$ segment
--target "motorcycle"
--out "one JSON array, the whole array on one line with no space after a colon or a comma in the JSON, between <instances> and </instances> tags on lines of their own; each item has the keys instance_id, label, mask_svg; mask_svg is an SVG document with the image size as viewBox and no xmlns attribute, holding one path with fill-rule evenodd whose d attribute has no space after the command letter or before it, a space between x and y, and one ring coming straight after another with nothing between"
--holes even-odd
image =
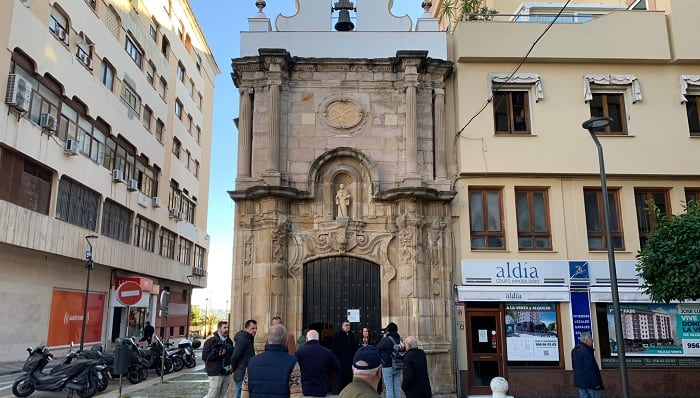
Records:
<instances>
[{"instance_id":1,"label":"motorcycle","mask_svg":"<svg viewBox=\"0 0 700 398\"><path fill-rule=\"evenodd\" d=\"M68 390L68 397L72 397L75 392L82 398L90 398L97 393L98 381L94 368L100 361L88 359L73 359L70 363L56 365L49 370L44 368L54 357L44 345L40 345L35 348L27 348L29 355L23 367L24 374L16 379L12 387L13 394L18 397L27 397L35 391L59 391Z\"/></svg>"},{"instance_id":2,"label":"motorcycle","mask_svg":"<svg viewBox=\"0 0 700 398\"><path fill-rule=\"evenodd\" d=\"M123 339L121 344L128 344L130 348L129 366L126 371L127 380L132 384L137 384L148 378L148 372L149 360L142 355L141 350L136 343L134 337L131 338Z\"/></svg>"},{"instance_id":3,"label":"motorcycle","mask_svg":"<svg viewBox=\"0 0 700 398\"><path fill-rule=\"evenodd\" d=\"M172 361L173 365L173 371L179 371L183 369L185 365L184 357L185 353L184 349L179 347L172 349L167 349L175 344L173 343L167 342L165 343L166 349L166 354L168 358Z\"/></svg>"},{"instance_id":4,"label":"motorcycle","mask_svg":"<svg viewBox=\"0 0 700 398\"><path fill-rule=\"evenodd\" d=\"M108 386L109 381L113 368L114 356L107 353L103 353L103 349L101 344L97 344L89 351L83 351L77 352L73 351L73 344L71 343L70 348L62 364L70 364L75 358L94 360L98 363L93 367L91 371L97 379L98 383L97 391L100 392L104 391Z\"/></svg>"},{"instance_id":5,"label":"motorcycle","mask_svg":"<svg viewBox=\"0 0 700 398\"><path fill-rule=\"evenodd\" d=\"M141 357L145 360L147 369L154 369L157 375L160 376L163 371L165 375L173 372L174 368L172 360L166 355L164 361L161 360L164 347L163 342L156 336L154 336L155 341L146 349L138 348L138 351ZM132 338L133 344L137 345L134 338Z\"/></svg>"},{"instance_id":6,"label":"motorcycle","mask_svg":"<svg viewBox=\"0 0 700 398\"><path fill-rule=\"evenodd\" d=\"M192 368L196 366L196 356L193 351L198 348L201 344L200 340L195 340L194 343L190 340L186 338L182 338L178 344L178 348L181 348L185 351L183 356L185 367Z\"/></svg>"}]
</instances>

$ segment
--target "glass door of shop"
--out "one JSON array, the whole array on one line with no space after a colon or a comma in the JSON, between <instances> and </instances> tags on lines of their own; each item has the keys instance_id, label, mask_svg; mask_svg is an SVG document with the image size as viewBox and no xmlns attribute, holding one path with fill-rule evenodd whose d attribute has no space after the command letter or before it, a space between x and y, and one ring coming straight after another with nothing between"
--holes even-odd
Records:
<instances>
[{"instance_id":1,"label":"glass door of shop","mask_svg":"<svg viewBox=\"0 0 700 398\"><path fill-rule=\"evenodd\" d=\"M490 382L496 376L506 377L506 371L505 367L506 361L505 355L504 326L504 314L499 311L468 311L466 315L467 333L467 347L469 383L469 395L491 395Z\"/></svg>"}]
</instances>

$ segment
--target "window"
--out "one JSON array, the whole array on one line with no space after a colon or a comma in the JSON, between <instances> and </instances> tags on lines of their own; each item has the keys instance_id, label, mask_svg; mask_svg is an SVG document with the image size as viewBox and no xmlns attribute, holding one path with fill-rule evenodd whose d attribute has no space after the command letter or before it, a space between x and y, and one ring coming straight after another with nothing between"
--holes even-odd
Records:
<instances>
[{"instance_id":1,"label":"window","mask_svg":"<svg viewBox=\"0 0 700 398\"><path fill-rule=\"evenodd\" d=\"M144 106L143 111L142 119L144 127L149 131L151 131L151 126L153 114L151 108L147 106Z\"/></svg>"},{"instance_id":2,"label":"window","mask_svg":"<svg viewBox=\"0 0 700 398\"><path fill-rule=\"evenodd\" d=\"M167 89L168 85L167 82L164 77L161 76L160 78L159 93L162 99L165 101L166 97Z\"/></svg>"},{"instance_id":3,"label":"window","mask_svg":"<svg viewBox=\"0 0 700 398\"><path fill-rule=\"evenodd\" d=\"M46 215L48 216L51 196L52 173L49 169L34 161L6 148L0 148L0 175L4 176L0 180L0 200L4 200L36 212Z\"/></svg>"},{"instance_id":4,"label":"window","mask_svg":"<svg viewBox=\"0 0 700 398\"><path fill-rule=\"evenodd\" d=\"M137 186L139 191L150 197L157 196L157 178L158 174L157 169L148 165L145 159L138 158L136 162L135 174L133 178L137 180L138 184Z\"/></svg>"},{"instance_id":5,"label":"window","mask_svg":"<svg viewBox=\"0 0 700 398\"><path fill-rule=\"evenodd\" d=\"M162 142L163 138L163 136L164 124L162 120L158 119L156 122L156 127L155 136L158 141Z\"/></svg>"},{"instance_id":6,"label":"window","mask_svg":"<svg viewBox=\"0 0 700 398\"><path fill-rule=\"evenodd\" d=\"M584 189L584 200L589 250L607 250L607 244L605 234L605 223L603 211L602 192L600 189ZM619 194L617 190L608 190L608 201L610 212L610 229L612 237L613 246L615 250L624 250L624 245L622 226L619 210Z\"/></svg>"},{"instance_id":7,"label":"window","mask_svg":"<svg viewBox=\"0 0 700 398\"><path fill-rule=\"evenodd\" d=\"M206 250L200 246L199 245L195 245L194 252L194 267L202 269L206 268L205 267L205 260Z\"/></svg>"},{"instance_id":8,"label":"window","mask_svg":"<svg viewBox=\"0 0 700 398\"><path fill-rule=\"evenodd\" d=\"M143 59L143 52L140 47L134 39L127 35L126 38L125 50L132 60L141 68Z\"/></svg>"},{"instance_id":9,"label":"window","mask_svg":"<svg viewBox=\"0 0 700 398\"><path fill-rule=\"evenodd\" d=\"M193 98L194 94L194 81L191 79L189 79L188 86L188 92L191 98Z\"/></svg>"},{"instance_id":10,"label":"window","mask_svg":"<svg viewBox=\"0 0 700 398\"><path fill-rule=\"evenodd\" d=\"M147 80L151 85L152 87L154 84L154 80L156 71L155 66L151 61L149 61L146 67L146 74Z\"/></svg>"},{"instance_id":11,"label":"window","mask_svg":"<svg viewBox=\"0 0 700 398\"><path fill-rule=\"evenodd\" d=\"M195 212L196 208L196 203L191 199L184 195L183 192L181 199L181 210L183 215L183 219L194 225Z\"/></svg>"},{"instance_id":12,"label":"window","mask_svg":"<svg viewBox=\"0 0 700 398\"><path fill-rule=\"evenodd\" d=\"M175 104L175 115L176 115L178 119L182 120L183 110L183 106L180 100L178 99L176 99Z\"/></svg>"},{"instance_id":13,"label":"window","mask_svg":"<svg viewBox=\"0 0 700 398\"><path fill-rule=\"evenodd\" d=\"M180 157L181 148L181 144L180 140L174 137L173 139L172 152L179 160Z\"/></svg>"},{"instance_id":14,"label":"window","mask_svg":"<svg viewBox=\"0 0 700 398\"><path fill-rule=\"evenodd\" d=\"M77 43L76 48L76 58L86 67L92 71L92 50L94 45L88 37L81 33L81 40Z\"/></svg>"},{"instance_id":15,"label":"window","mask_svg":"<svg viewBox=\"0 0 700 398\"><path fill-rule=\"evenodd\" d=\"M134 245L150 252L154 252L155 240L155 236L156 224L140 216L137 216L135 221L134 228Z\"/></svg>"},{"instance_id":16,"label":"window","mask_svg":"<svg viewBox=\"0 0 700 398\"><path fill-rule=\"evenodd\" d=\"M516 199L516 214L518 226L518 246L520 250L551 250L551 236L548 211L548 198L546 189L516 189L515 193Z\"/></svg>"},{"instance_id":17,"label":"window","mask_svg":"<svg viewBox=\"0 0 700 398\"><path fill-rule=\"evenodd\" d=\"M188 114L187 118L188 118L186 126L186 130L191 134L192 133L193 119L191 114Z\"/></svg>"},{"instance_id":18,"label":"window","mask_svg":"<svg viewBox=\"0 0 700 398\"><path fill-rule=\"evenodd\" d=\"M100 198L99 194L93 191L81 184L64 176L60 178L57 200L56 218L74 225L95 231L97 226L97 221Z\"/></svg>"},{"instance_id":19,"label":"window","mask_svg":"<svg viewBox=\"0 0 700 398\"><path fill-rule=\"evenodd\" d=\"M184 82L185 74L185 69L181 62L178 62L177 71L177 78L182 82Z\"/></svg>"},{"instance_id":20,"label":"window","mask_svg":"<svg viewBox=\"0 0 700 398\"><path fill-rule=\"evenodd\" d=\"M494 113L494 121L496 133L504 133L525 134L530 133L528 98L528 93L525 91L502 91L493 93Z\"/></svg>"},{"instance_id":21,"label":"window","mask_svg":"<svg viewBox=\"0 0 700 398\"><path fill-rule=\"evenodd\" d=\"M122 170L124 178L127 179L136 178L134 172L136 168L136 158L134 154L135 150L136 149L126 144L118 143L113 139L109 137L106 144L107 148L105 154L104 167L110 170L118 169Z\"/></svg>"},{"instance_id":22,"label":"window","mask_svg":"<svg viewBox=\"0 0 700 398\"><path fill-rule=\"evenodd\" d=\"M698 108L698 100L700 96L696 95L686 95L686 110L689 128L690 136L700 136L700 112Z\"/></svg>"},{"instance_id":23,"label":"window","mask_svg":"<svg viewBox=\"0 0 700 398\"><path fill-rule=\"evenodd\" d=\"M49 23L49 29L52 34L59 40L63 43L67 45L69 42L69 33L68 20L65 14L58 9L54 6L51 11Z\"/></svg>"},{"instance_id":24,"label":"window","mask_svg":"<svg viewBox=\"0 0 700 398\"><path fill-rule=\"evenodd\" d=\"M159 27L159 25L155 19L153 18L151 24L149 28L149 34L151 38L154 42L157 42L157 38Z\"/></svg>"},{"instance_id":25,"label":"window","mask_svg":"<svg viewBox=\"0 0 700 398\"><path fill-rule=\"evenodd\" d=\"M471 238L470 240L472 249L505 249L505 237L502 218L501 193L501 189L497 188L477 188L469 190L470 222Z\"/></svg>"},{"instance_id":26,"label":"window","mask_svg":"<svg viewBox=\"0 0 700 398\"><path fill-rule=\"evenodd\" d=\"M591 100L589 102L591 117L599 117L603 116L612 118L613 120L612 124L603 130L599 131L598 134L626 134L627 132L626 120L624 104L624 96L620 93L602 93L600 94L594 93Z\"/></svg>"},{"instance_id":27,"label":"window","mask_svg":"<svg viewBox=\"0 0 700 398\"><path fill-rule=\"evenodd\" d=\"M197 53L196 60L196 66L197 70L201 73L201 62L202 64L201 56L198 54Z\"/></svg>"},{"instance_id":28,"label":"window","mask_svg":"<svg viewBox=\"0 0 700 398\"><path fill-rule=\"evenodd\" d=\"M199 161L195 160L194 163L194 173L195 177L198 177L199 175L200 164Z\"/></svg>"},{"instance_id":29,"label":"window","mask_svg":"<svg viewBox=\"0 0 700 398\"><path fill-rule=\"evenodd\" d=\"M130 232L132 220L132 212L127 208L122 206L117 203L107 199L104 204L102 222L102 234L125 243L129 243L130 237Z\"/></svg>"},{"instance_id":30,"label":"window","mask_svg":"<svg viewBox=\"0 0 700 398\"><path fill-rule=\"evenodd\" d=\"M114 80L115 70L107 61L103 59L101 64L100 73L100 82L104 85L111 91L113 91L114 85Z\"/></svg>"},{"instance_id":31,"label":"window","mask_svg":"<svg viewBox=\"0 0 700 398\"><path fill-rule=\"evenodd\" d=\"M637 221L640 240L640 247L644 247L647 240L656 229L658 221L656 212L656 208L663 217L671 213L668 201L668 192L665 190L635 190L635 201Z\"/></svg>"},{"instance_id":32,"label":"window","mask_svg":"<svg viewBox=\"0 0 700 398\"><path fill-rule=\"evenodd\" d=\"M86 110L83 106L73 101L62 103L57 134L58 138L64 141L71 139L79 142L80 152L102 166L105 156L105 150L106 138L108 134L108 127L101 123L94 121L85 114Z\"/></svg>"},{"instance_id":33,"label":"window","mask_svg":"<svg viewBox=\"0 0 700 398\"><path fill-rule=\"evenodd\" d=\"M198 107L201 111L203 101L203 97L201 93L198 93L197 104Z\"/></svg>"},{"instance_id":34,"label":"window","mask_svg":"<svg viewBox=\"0 0 700 398\"><path fill-rule=\"evenodd\" d=\"M128 106L130 110L134 112L136 116L140 116L141 100L135 90L129 86L128 82L122 82L121 100L124 104Z\"/></svg>"},{"instance_id":35,"label":"window","mask_svg":"<svg viewBox=\"0 0 700 398\"><path fill-rule=\"evenodd\" d=\"M167 258L174 259L175 257L175 246L176 234L166 229L162 228L161 227L159 237L159 255Z\"/></svg>"},{"instance_id":36,"label":"window","mask_svg":"<svg viewBox=\"0 0 700 398\"><path fill-rule=\"evenodd\" d=\"M164 56L166 61L168 61L169 55L169 40L163 34L161 42L161 52L163 56Z\"/></svg>"},{"instance_id":37,"label":"window","mask_svg":"<svg viewBox=\"0 0 700 398\"><path fill-rule=\"evenodd\" d=\"M198 126L196 126L196 142L199 143L201 139L201 128Z\"/></svg>"},{"instance_id":38,"label":"window","mask_svg":"<svg viewBox=\"0 0 700 398\"><path fill-rule=\"evenodd\" d=\"M695 202L696 204L700 204L700 188L686 188L685 193L685 197L686 205L691 204L691 202Z\"/></svg>"},{"instance_id":39,"label":"window","mask_svg":"<svg viewBox=\"0 0 700 398\"><path fill-rule=\"evenodd\" d=\"M179 241L178 260L181 263L188 265L190 265L192 261L192 251L193 243L190 241L181 237L180 237Z\"/></svg>"},{"instance_id":40,"label":"window","mask_svg":"<svg viewBox=\"0 0 700 398\"><path fill-rule=\"evenodd\" d=\"M185 151L185 154L183 162L184 166L188 171L190 167L190 163L191 155L189 151Z\"/></svg>"},{"instance_id":41,"label":"window","mask_svg":"<svg viewBox=\"0 0 700 398\"><path fill-rule=\"evenodd\" d=\"M96 7L96 0L84 0L87 5L89 6L94 10Z\"/></svg>"},{"instance_id":42,"label":"window","mask_svg":"<svg viewBox=\"0 0 700 398\"><path fill-rule=\"evenodd\" d=\"M54 81L49 78L35 78L32 73L26 70L17 62L14 59L16 52L13 55L13 62L11 69L15 73L21 76L31 84L32 91L30 101L30 112L24 116L29 118L34 123L38 124L40 120L41 114L50 114L58 118L58 110L60 103L60 97L61 93L60 86Z\"/></svg>"}]
</instances>

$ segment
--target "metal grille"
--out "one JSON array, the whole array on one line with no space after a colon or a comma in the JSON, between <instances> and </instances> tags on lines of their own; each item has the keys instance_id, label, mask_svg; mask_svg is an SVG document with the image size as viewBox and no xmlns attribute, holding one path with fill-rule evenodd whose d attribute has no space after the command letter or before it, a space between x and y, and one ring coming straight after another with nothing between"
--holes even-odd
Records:
<instances>
[{"instance_id":1,"label":"metal grille","mask_svg":"<svg viewBox=\"0 0 700 398\"><path fill-rule=\"evenodd\" d=\"M358 338L362 327L369 327L375 337L379 336L381 325L380 267L376 264L365 260L348 257L332 257L313 261L304 265L304 310L303 314L304 328L320 323L332 324L333 330L338 330L342 321L348 318L347 310L352 309L358 309L360 313L360 323L352 323L352 329Z\"/></svg>"}]
</instances>

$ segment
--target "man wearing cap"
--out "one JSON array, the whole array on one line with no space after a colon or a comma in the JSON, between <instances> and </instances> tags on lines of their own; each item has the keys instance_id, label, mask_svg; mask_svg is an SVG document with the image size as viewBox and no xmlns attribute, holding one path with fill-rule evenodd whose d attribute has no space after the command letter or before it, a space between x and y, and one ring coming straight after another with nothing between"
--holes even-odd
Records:
<instances>
[{"instance_id":1,"label":"man wearing cap","mask_svg":"<svg viewBox=\"0 0 700 398\"><path fill-rule=\"evenodd\" d=\"M340 393L339 398L374 398L378 397L377 388L381 378L382 363L380 353L376 347L368 345L359 348L354 355L352 367L353 375L353 381L344 388Z\"/></svg>"}]
</instances>

